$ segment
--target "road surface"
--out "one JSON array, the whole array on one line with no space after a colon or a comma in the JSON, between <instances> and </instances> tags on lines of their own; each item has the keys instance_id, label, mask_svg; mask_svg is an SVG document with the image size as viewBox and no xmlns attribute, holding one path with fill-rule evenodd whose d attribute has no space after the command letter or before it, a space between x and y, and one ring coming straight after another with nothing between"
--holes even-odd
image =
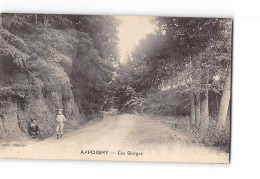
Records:
<instances>
[{"instance_id":1,"label":"road surface","mask_svg":"<svg viewBox=\"0 0 260 179\"><path fill-rule=\"evenodd\" d=\"M229 163L229 154L212 148L207 148L198 144L192 144L190 137L173 130L169 127L161 120L152 120L146 116L125 114L123 115L109 116L104 118L102 121L89 123L83 126L79 129L71 132L65 133L63 139L57 140L55 137L47 139L43 141L35 141L31 140L23 143L16 142L12 142L10 147L6 146L7 147L0 146L0 157L3 158L41 159L54 159L77 160L102 160L125 161L146 161L169 162L189 162L212 163ZM13 144L17 144L17 146L13 146Z\"/></svg>"}]
</instances>

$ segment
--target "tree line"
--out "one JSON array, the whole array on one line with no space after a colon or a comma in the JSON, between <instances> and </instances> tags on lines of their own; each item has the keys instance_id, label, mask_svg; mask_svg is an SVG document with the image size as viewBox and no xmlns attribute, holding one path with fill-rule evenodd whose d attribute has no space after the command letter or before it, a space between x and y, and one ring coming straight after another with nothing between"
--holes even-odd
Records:
<instances>
[{"instance_id":1,"label":"tree line","mask_svg":"<svg viewBox=\"0 0 260 179\"><path fill-rule=\"evenodd\" d=\"M2 14L0 30L1 37L0 44L1 73L2 75L0 95L4 100L8 95L18 98L26 104L32 95L37 97L41 91L47 100L52 100L55 107L55 93L61 94L62 102L71 99L72 94L79 107L80 112L87 115L113 107L123 112L136 111L145 114L145 107L151 110L158 108L158 95L163 96L161 103L168 103L163 110L180 111L179 114L188 114L190 118L190 123L202 129L207 129L210 121L210 109L214 100L209 97L214 93L218 105L213 107L218 110L216 118L217 123L216 128L220 132L226 125L226 120L229 115L231 86L232 23L231 19L211 18L188 18L156 17L153 22L159 27L154 34L150 34L140 41L129 56L126 63L119 63L117 29L119 22L112 16L49 15L41 14ZM171 101L177 101L173 110ZM19 77L24 75L27 80Z\"/></svg>"},{"instance_id":2,"label":"tree line","mask_svg":"<svg viewBox=\"0 0 260 179\"><path fill-rule=\"evenodd\" d=\"M182 100L190 99L185 106L189 109L190 123L197 126L201 129L207 129L210 121L209 104L213 102L209 97L209 93L221 96L219 104L217 107L218 113L216 117L217 123L216 127L217 131L223 130L226 126L226 120L229 115L231 87L231 80L232 28L232 22L230 19L212 18L183 18L161 17L156 17L153 22L158 26L156 33L147 35L135 48L129 56L127 63L121 64L118 70L118 76L116 80L121 86L116 94L116 102L119 106L123 106L127 103L128 107L142 104L143 99L148 99L151 94L155 94L163 91L171 91L179 93L186 97ZM120 95L124 93L128 94L128 99L123 95Z\"/></svg>"}]
</instances>

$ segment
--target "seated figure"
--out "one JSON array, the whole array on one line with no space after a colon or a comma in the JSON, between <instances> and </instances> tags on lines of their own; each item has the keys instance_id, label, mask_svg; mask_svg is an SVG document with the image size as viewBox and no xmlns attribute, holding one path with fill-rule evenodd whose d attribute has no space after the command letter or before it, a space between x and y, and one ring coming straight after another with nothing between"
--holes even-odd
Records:
<instances>
[{"instance_id":1,"label":"seated figure","mask_svg":"<svg viewBox=\"0 0 260 179\"><path fill-rule=\"evenodd\" d=\"M28 126L28 132L31 137L35 139L36 139L39 133L39 127L37 123L35 118L32 118L29 123Z\"/></svg>"}]
</instances>

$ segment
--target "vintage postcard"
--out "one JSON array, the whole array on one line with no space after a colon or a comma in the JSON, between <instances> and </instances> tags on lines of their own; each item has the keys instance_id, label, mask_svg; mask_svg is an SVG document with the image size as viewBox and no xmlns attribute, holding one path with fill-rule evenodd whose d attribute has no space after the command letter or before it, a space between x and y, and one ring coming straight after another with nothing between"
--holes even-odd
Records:
<instances>
[{"instance_id":1,"label":"vintage postcard","mask_svg":"<svg viewBox=\"0 0 260 179\"><path fill-rule=\"evenodd\" d=\"M0 17L0 158L33 159L90 160L168 162L209 163L230 163L231 86L232 52L232 19L226 18L202 18L139 16L66 15L44 14L24 14L2 13Z\"/></svg>"}]
</instances>

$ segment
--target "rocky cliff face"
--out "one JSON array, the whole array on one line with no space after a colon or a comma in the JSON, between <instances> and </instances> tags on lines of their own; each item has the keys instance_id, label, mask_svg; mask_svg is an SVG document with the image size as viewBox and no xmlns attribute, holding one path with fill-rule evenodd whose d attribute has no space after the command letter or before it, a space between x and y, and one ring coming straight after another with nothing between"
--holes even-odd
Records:
<instances>
[{"instance_id":1,"label":"rocky cliff face","mask_svg":"<svg viewBox=\"0 0 260 179\"><path fill-rule=\"evenodd\" d=\"M28 133L27 126L31 118L36 118L40 128L41 133L40 137L45 138L55 134L55 117L58 109L62 108L66 117L68 120L65 129L74 128L83 122L84 115L80 113L79 105L75 100L72 89L72 85L70 79L70 74L72 70L72 63L75 58L75 50L61 42L56 43L63 48L58 50L53 49L53 45L51 41L50 33L43 33L41 37L35 38L33 33L25 40L1 27L0 28L0 76L0 139L9 140L19 140L19 138L24 136ZM41 38L47 38L47 40L41 40ZM57 42L53 37L53 41ZM66 56L63 52L67 52ZM42 46L42 49L37 48Z\"/></svg>"},{"instance_id":2,"label":"rocky cliff face","mask_svg":"<svg viewBox=\"0 0 260 179\"><path fill-rule=\"evenodd\" d=\"M0 139L11 140L17 140L24 135L26 136L28 123L31 118L36 118L41 131L41 137L45 138L55 134L55 117L58 109L62 108L68 121L65 126L65 131L70 128L75 128L85 121L90 119L101 110L104 110L105 96L109 95L107 91L109 84L113 78L115 70L114 66L117 61L117 40L116 31L117 23L114 18L106 16L85 16L63 15L29 14L2 14L0 24Z\"/></svg>"},{"instance_id":3,"label":"rocky cliff face","mask_svg":"<svg viewBox=\"0 0 260 179\"><path fill-rule=\"evenodd\" d=\"M28 123L31 118L36 118L41 131L41 137L44 138L51 136L55 133L55 118L57 111L57 109L62 108L67 119L68 119L65 130L69 128L74 128L80 125L84 118L82 113L80 116L78 105L74 98L73 92L68 73L65 72L63 67L58 63L54 64L50 62L51 64L46 63L46 66L51 66L50 68L56 69L48 73L42 68L39 72L39 77L32 76L35 74L26 73L17 69L8 62L8 58L1 56L0 66L1 86L0 111L0 139L11 140L16 140L23 136L26 136ZM39 63L38 59L33 63ZM40 77L44 75L44 78Z\"/></svg>"}]
</instances>

